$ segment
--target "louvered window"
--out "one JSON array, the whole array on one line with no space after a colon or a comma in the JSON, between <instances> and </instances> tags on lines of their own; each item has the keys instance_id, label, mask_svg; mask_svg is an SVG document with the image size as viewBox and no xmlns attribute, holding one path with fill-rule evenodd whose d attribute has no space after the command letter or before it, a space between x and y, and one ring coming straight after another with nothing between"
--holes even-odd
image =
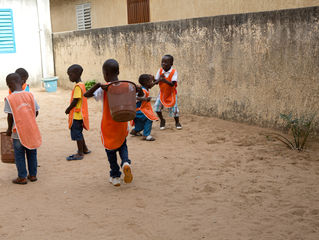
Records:
<instances>
[{"instance_id":1,"label":"louvered window","mask_svg":"<svg viewBox=\"0 0 319 240\"><path fill-rule=\"evenodd\" d=\"M145 22L149 22L150 20L149 0L127 0L128 21L128 24L141 23Z\"/></svg>"},{"instance_id":2,"label":"louvered window","mask_svg":"<svg viewBox=\"0 0 319 240\"><path fill-rule=\"evenodd\" d=\"M15 45L15 41L14 30L13 21L12 10L10 9L0 9L0 53L14 53L16 52Z\"/></svg>"},{"instance_id":3,"label":"louvered window","mask_svg":"<svg viewBox=\"0 0 319 240\"><path fill-rule=\"evenodd\" d=\"M77 29L80 30L91 29L91 8L90 3L86 3L86 4L77 5L76 8L77 25Z\"/></svg>"}]
</instances>

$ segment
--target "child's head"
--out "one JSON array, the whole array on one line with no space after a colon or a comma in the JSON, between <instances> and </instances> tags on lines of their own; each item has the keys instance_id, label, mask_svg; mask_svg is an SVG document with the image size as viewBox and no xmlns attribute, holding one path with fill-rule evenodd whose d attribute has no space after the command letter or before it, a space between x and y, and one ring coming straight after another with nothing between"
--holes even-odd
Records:
<instances>
[{"instance_id":1,"label":"child's head","mask_svg":"<svg viewBox=\"0 0 319 240\"><path fill-rule=\"evenodd\" d=\"M23 85L27 80L29 76L28 72L23 68L19 68L17 69L16 69L15 73L19 74L21 78L22 82Z\"/></svg>"},{"instance_id":2,"label":"child's head","mask_svg":"<svg viewBox=\"0 0 319 240\"><path fill-rule=\"evenodd\" d=\"M11 91L12 92L17 91L15 90L19 90L21 89L22 81L20 75L16 73L12 73L8 75L7 74L6 81L8 87Z\"/></svg>"},{"instance_id":3,"label":"child's head","mask_svg":"<svg viewBox=\"0 0 319 240\"><path fill-rule=\"evenodd\" d=\"M119 75L119 66L118 62L114 59L109 59L105 61L102 67L102 68L104 79L107 82L113 79Z\"/></svg>"},{"instance_id":4,"label":"child's head","mask_svg":"<svg viewBox=\"0 0 319 240\"><path fill-rule=\"evenodd\" d=\"M76 82L80 80L81 78L81 74L82 76L83 69L80 65L76 64L71 65L68 69L67 72L67 73L69 77L69 80L72 82Z\"/></svg>"},{"instance_id":5,"label":"child's head","mask_svg":"<svg viewBox=\"0 0 319 240\"><path fill-rule=\"evenodd\" d=\"M169 71L172 65L173 65L174 59L172 55L167 55L169 54L165 55L162 58L161 64L162 68L166 71Z\"/></svg>"},{"instance_id":6,"label":"child's head","mask_svg":"<svg viewBox=\"0 0 319 240\"><path fill-rule=\"evenodd\" d=\"M144 87L148 89L151 89L154 85L154 76L153 76L149 74L143 74L139 76L139 83Z\"/></svg>"}]
</instances>

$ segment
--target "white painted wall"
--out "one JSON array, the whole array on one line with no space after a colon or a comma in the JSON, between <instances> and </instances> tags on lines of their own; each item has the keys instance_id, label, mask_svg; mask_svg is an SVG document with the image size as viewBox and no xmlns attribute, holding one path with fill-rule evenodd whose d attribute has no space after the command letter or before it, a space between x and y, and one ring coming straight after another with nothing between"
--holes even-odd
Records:
<instances>
[{"instance_id":1,"label":"white painted wall","mask_svg":"<svg viewBox=\"0 0 319 240\"><path fill-rule=\"evenodd\" d=\"M16 49L16 53L12 53L0 54L0 87L2 88L6 87L6 83L5 79L8 74L14 72L17 68L22 67L28 71L29 75L28 83L32 86L39 85L41 84L41 78L46 77L53 76L54 72L54 67L52 46L51 27L50 17L49 0L0 0L0 8L7 9L7 8L12 9L13 13L14 30L15 34Z\"/></svg>"}]
</instances>

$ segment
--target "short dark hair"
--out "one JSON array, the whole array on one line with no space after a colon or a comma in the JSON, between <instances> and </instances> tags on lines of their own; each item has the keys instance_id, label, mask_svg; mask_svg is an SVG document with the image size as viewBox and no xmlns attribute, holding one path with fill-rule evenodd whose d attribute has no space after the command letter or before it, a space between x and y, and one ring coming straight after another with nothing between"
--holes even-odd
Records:
<instances>
[{"instance_id":1,"label":"short dark hair","mask_svg":"<svg viewBox=\"0 0 319 240\"><path fill-rule=\"evenodd\" d=\"M144 86L146 82L150 79L150 75L148 74L143 74L139 76L139 80L138 80L141 85Z\"/></svg>"},{"instance_id":2,"label":"short dark hair","mask_svg":"<svg viewBox=\"0 0 319 240\"><path fill-rule=\"evenodd\" d=\"M28 72L23 68L19 68L17 69L16 69L15 73L19 74L21 78L28 78L29 76Z\"/></svg>"},{"instance_id":3,"label":"short dark hair","mask_svg":"<svg viewBox=\"0 0 319 240\"><path fill-rule=\"evenodd\" d=\"M119 72L119 63L114 59L109 59L105 61L102 67L103 71L104 71L111 74L117 74L118 76Z\"/></svg>"},{"instance_id":4,"label":"short dark hair","mask_svg":"<svg viewBox=\"0 0 319 240\"><path fill-rule=\"evenodd\" d=\"M9 82L20 82L21 84L21 78L19 74L17 73L10 73L12 74L8 74L6 78L7 85Z\"/></svg>"},{"instance_id":5,"label":"short dark hair","mask_svg":"<svg viewBox=\"0 0 319 240\"><path fill-rule=\"evenodd\" d=\"M70 66L67 71L76 72L80 74L81 75L83 71L83 68L78 64L74 64Z\"/></svg>"},{"instance_id":6,"label":"short dark hair","mask_svg":"<svg viewBox=\"0 0 319 240\"><path fill-rule=\"evenodd\" d=\"M162 57L167 57L171 59L172 65L174 61L174 57L171 55L167 54Z\"/></svg>"}]
</instances>

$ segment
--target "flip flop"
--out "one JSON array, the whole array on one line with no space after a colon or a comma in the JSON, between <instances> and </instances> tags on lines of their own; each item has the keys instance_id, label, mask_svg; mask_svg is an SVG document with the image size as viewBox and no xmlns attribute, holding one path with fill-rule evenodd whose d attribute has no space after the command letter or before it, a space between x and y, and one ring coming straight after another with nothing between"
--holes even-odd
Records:
<instances>
[{"instance_id":1,"label":"flip flop","mask_svg":"<svg viewBox=\"0 0 319 240\"><path fill-rule=\"evenodd\" d=\"M86 151L88 152L84 152L82 153L87 154L91 153L91 150ZM77 152L78 154L78 151Z\"/></svg>"},{"instance_id":2,"label":"flip flop","mask_svg":"<svg viewBox=\"0 0 319 240\"><path fill-rule=\"evenodd\" d=\"M76 160L81 160L85 157L81 156L77 155L78 154L74 154L69 156L65 159L69 161Z\"/></svg>"}]
</instances>

